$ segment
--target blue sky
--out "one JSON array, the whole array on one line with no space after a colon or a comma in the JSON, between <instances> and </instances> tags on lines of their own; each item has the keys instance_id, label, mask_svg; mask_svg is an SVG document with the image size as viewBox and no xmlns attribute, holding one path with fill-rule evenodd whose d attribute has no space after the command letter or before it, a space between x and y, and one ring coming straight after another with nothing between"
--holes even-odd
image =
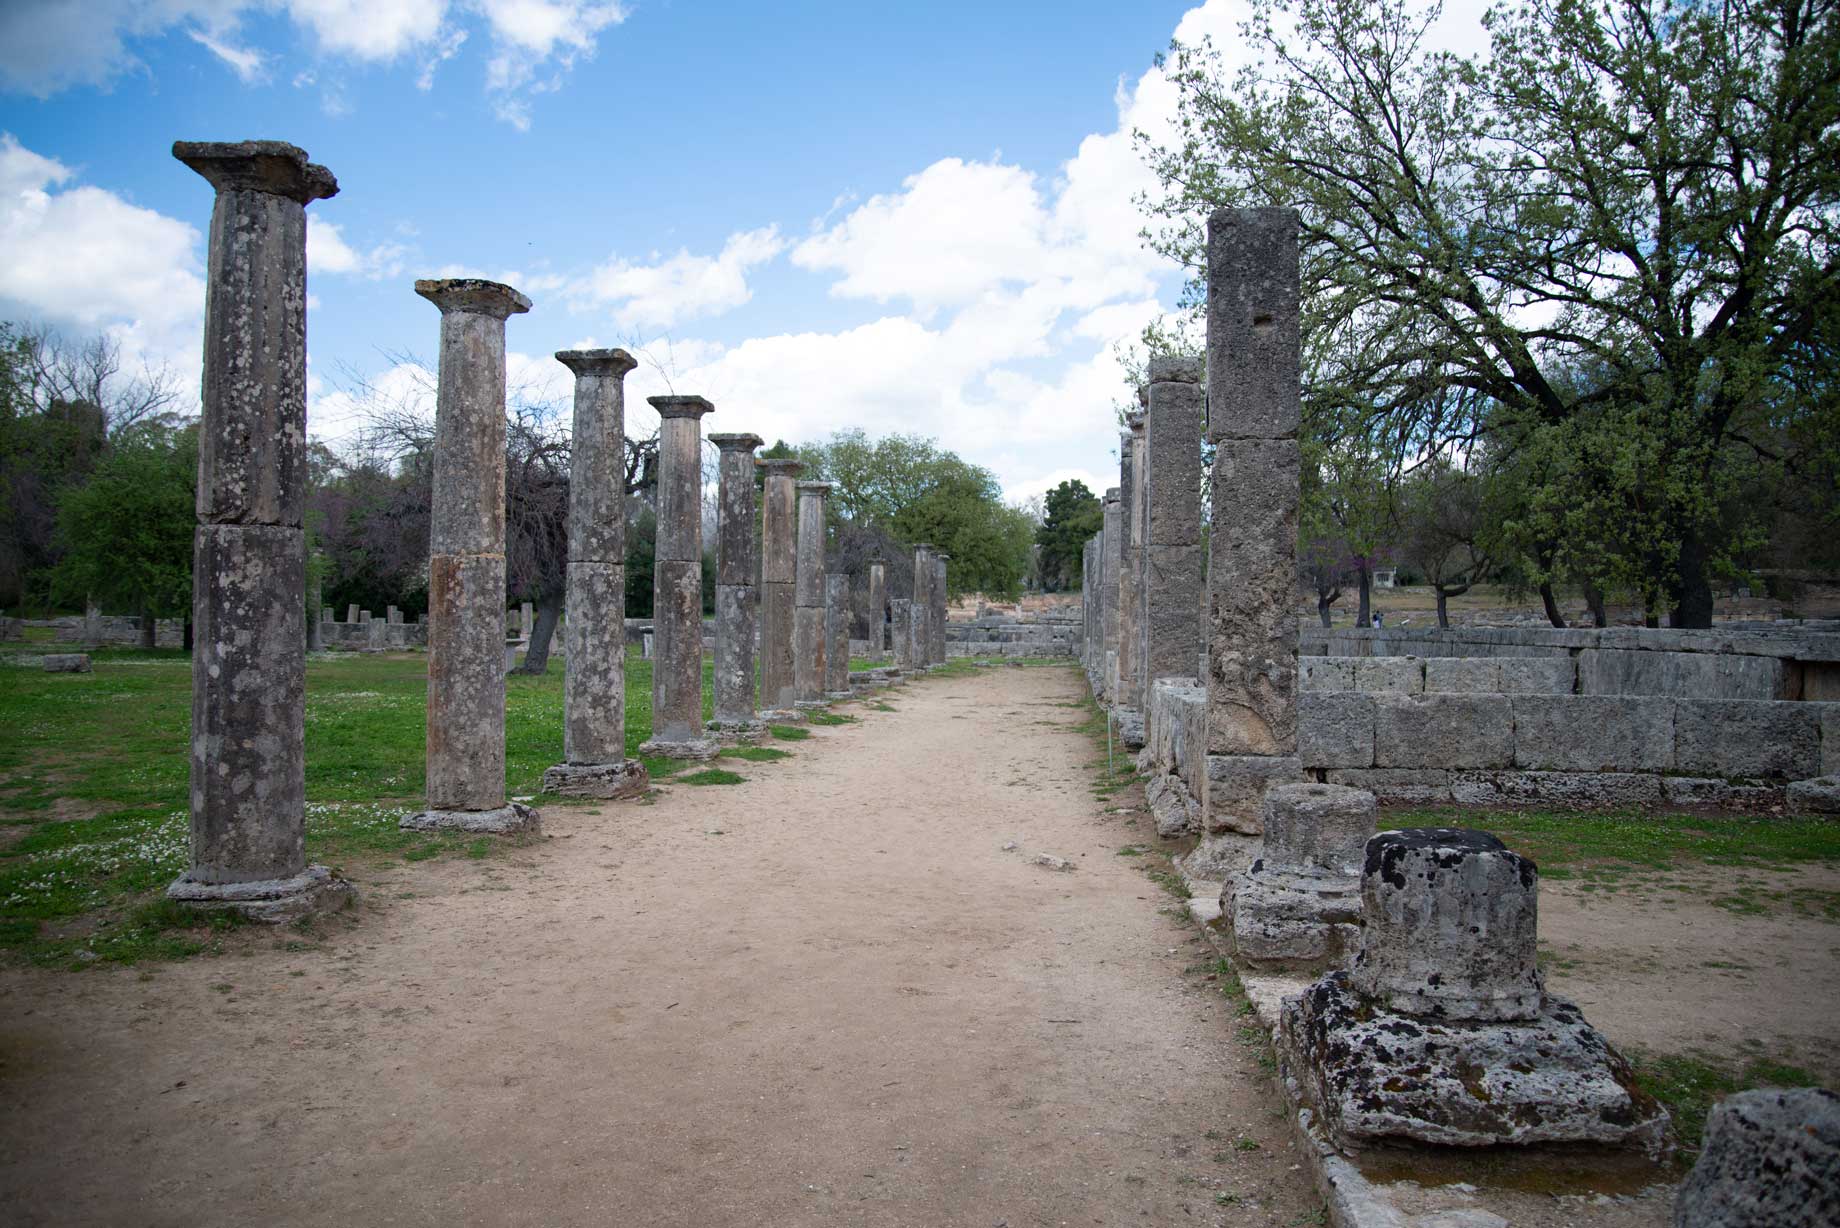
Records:
<instances>
[{"instance_id":1,"label":"blue sky","mask_svg":"<svg viewBox=\"0 0 1840 1228\"><path fill-rule=\"evenodd\" d=\"M650 428L641 397L668 389L707 395L717 407L706 428L807 440L843 427L924 433L994 471L1014 498L1070 475L1115 484L1113 400L1123 391L1111 347L1175 304L1180 273L1141 248L1131 196L1149 184L1128 132L1167 122L1173 92L1151 63L1177 31L1229 41L1242 12L1235 3L1101 2L751 5L631 0L5 0L0 18L0 316L116 333L129 351L196 379L209 187L169 156L174 138L292 140L339 176L341 195L310 207L310 432L347 440L367 412L354 376L386 398L416 398L428 375L406 360L434 354L438 314L410 290L416 276L487 275L518 285L537 305L508 325L513 378L541 395L567 396L566 372L548 355L579 344L625 344L643 361L628 383L631 430Z\"/></svg>"}]
</instances>

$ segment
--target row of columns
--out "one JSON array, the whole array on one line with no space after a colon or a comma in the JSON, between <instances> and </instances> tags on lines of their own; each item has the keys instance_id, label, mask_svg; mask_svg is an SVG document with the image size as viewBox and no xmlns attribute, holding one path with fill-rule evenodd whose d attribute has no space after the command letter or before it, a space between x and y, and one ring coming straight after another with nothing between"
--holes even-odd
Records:
<instances>
[{"instance_id":1,"label":"row of columns","mask_svg":"<svg viewBox=\"0 0 1840 1228\"><path fill-rule=\"evenodd\" d=\"M306 205L337 193L336 178L290 143L176 142L173 155L213 184L194 572L194 647L189 866L167 892L177 902L278 921L345 904L352 887L305 858L304 741L307 567L304 526L306 443ZM714 408L700 396L650 397L661 419L651 735L641 752L699 759L717 753L720 736L743 737L849 691L849 577L824 570L826 482L796 482L798 461L755 459L758 435L711 435L719 450L716 717L702 721L702 418ZM532 306L515 288L482 279L417 280L415 290L441 311L430 551L425 808L401 819L403 828L512 832L536 829L541 815L505 795L505 476L506 320ZM575 375L566 605L563 761L544 773L545 790L598 797L642 794L650 783L642 763L626 754L624 602L625 593L624 378L637 364L623 349L561 351L555 356ZM897 646L915 667L943 660L944 555L916 552L917 600L897 601ZM884 647L885 570L878 560L869 571L872 653ZM764 472L764 505L757 539L755 471ZM759 630L761 713L755 703L756 623Z\"/></svg>"}]
</instances>

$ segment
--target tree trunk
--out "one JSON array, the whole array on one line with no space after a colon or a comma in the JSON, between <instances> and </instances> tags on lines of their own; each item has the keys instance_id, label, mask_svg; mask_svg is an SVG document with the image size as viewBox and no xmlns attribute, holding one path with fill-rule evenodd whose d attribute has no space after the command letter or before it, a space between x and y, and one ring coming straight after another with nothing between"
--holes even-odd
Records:
<instances>
[{"instance_id":1,"label":"tree trunk","mask_svg":"<svg viewBox=\"0 0 1840 1228\"><path fill-rule=\"evenodd\" d=\"M562 604L561 594L548 594L541 598L537 605L535 622L523 663L516 671L523 674L540 675L545 674L554 631L559 621Z\"/></svg>"},{"instance_id":2,"label":"tree trunk","mask_svg":"<svg viewBox=\"0 0 1840 1228\"><path fill-rule=\"evenodd\" d=\"M1363 627L1371 627L1371 599L1372 575L1368 560L1362 559L1358 566L1358 602L1357 625Z\"/></svg>"},{"instance_id":3,"label":"tree trunk","mask_svg":"<svg viewBox=\"0 0 1840 1228\"><path fill-rule=\"evenodd\" d=\"M149 610L144 610L140 617L140 647L144 649L152 649L156 647L156 620L154 614Z\"/></svg>"},{"instance_id":4,"label":"tree trunk","mask_svg":"<svg viewBox=\"0 0 1840 1228\"><path fill-rule=\"evenodd\" d=\"M1607 628L1607 614L1604 591L1599 587L1588 583L1584 589L1585 597L1595 628Z\"/></svg>"},{"instance_id":5,"label":"tree trunk","mask_svg":"<svg viewBox=\"0 0 1840 1228\"><path fill-rule=\"evenodd\" d=\"M1339 589L1329 594L1319 589L1317 597L1317 608L1321 624L1326 629L1332 628L1332 603L1338 599L1341 594Z\"/></svg>"},{"instance_id":6,"label":"tree trunk","mask_svg":"<svg viewBox=\"0 0 1840 1228\"><path fill-rule=\"evenodd\" d=\"M1673 627L1709 629L1713 624L1714 600L1707 568L1707 551L1703 535L1697 529L1689 529L1682 536L1677 562L1679 587L1677 601L1671 613Z\"/></svg>"},{"instance_id":7,"label":"tree trunk","mask_svg":"<svg viewBox=\"0 0 1840 1228\"><path fill-rule=\"evenodd\" d=\"M1436 601L1437 624L1440 629L1449 629L1448 611L1447 607L1448 597L1442 585L1434 585L1434 590Z\"/></svg>"},{"instance_id":8,"label":"tree trunk","mask_svg":"<svg viewBox=\"0 0 1840 1228\"><path fill-rule=\"evenodd\" d=\"M1567 624L1559 609L1554 590L1550 581L1543 581L1539 587L1546 617L1552 626L1563 629Z\"/></svg>"}]
</instances>

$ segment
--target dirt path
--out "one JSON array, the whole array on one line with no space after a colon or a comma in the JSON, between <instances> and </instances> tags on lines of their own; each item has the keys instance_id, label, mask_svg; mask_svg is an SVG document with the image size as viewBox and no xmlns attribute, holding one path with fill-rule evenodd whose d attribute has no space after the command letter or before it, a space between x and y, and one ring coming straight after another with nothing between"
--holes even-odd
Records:
<instances>
[{"instance_id":1,"label":"dirt path","mask_svg":"<svg viewBox=\"0 0 1840 1228\"><path fill-rule=\"evenodd\" d=\"M751 779L739 787L673 787L653 805L551 810L546 842L488 860L402 864L365 876L362 921L297 952L264 932L236 955L144 969L3 973L0 1015L0 1203L10 1224L178 1224L817 1225L1309 1224L1319 1204L1289 1145L1276 1094L1200 966L1204 948L1120 847L1145 835L1093 801L1073 669L1004 669L913 683L857 726L818 730L782 764L736 764ZM1030 864L1038 850L1074 861L1071 874Z\"/></svg>"}]
</instances>

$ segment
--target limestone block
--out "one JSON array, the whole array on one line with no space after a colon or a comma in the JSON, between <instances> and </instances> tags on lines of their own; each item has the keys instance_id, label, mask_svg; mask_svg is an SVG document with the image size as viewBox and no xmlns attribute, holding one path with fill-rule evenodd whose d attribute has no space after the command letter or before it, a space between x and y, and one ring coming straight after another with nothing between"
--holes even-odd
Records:
<instances>
[{"instance_id":1,"label":"limestone block","mask_svg":"<svg viewBox=\"0 0 1840 1228\"><path fill-rule=\"evenodd\" d=\"M794 609L794 637L793 658L796 700L800 702L813 702L821 699L825 678L826 644L824 629L824 612L822 607L800 605Z\"/></svg>"},{"instance_id":2,"label":"limestone block","mask_svg":"<svg viewBox=\"0 0 1840 1228\"><path fill-rule=\"evenodd\" d=\"M618 800L643 796L649 789L649 772L638 759L623 759L609 762L590 764L559 764L546 770L543 779L543 790L548 793L608 800Z\"/></svg>"},{"instance_id":3,"label":"limestone block","mask_svg":"<svg viewBox=\"0 0 1840 1228\"><path fill-rule=\"evenodd\" d=\"M1354 661L1356 690L1369 693L1406 694L1420 694L1426 690L1424 661L1415 657L1378 657Z\"/></svg>"},{"instance_id":4,"label":"limestone block","mask_svg":"<svg viewBox=\"0 0 1840 1228\"><path fill-rule=\"evenodd\" d=\"M1376 716L1376 702L1371 695L1350 691L1300 694L1298 705L1298 759L1307 768L1368 768L1374 764Z\"/></svg>"},{"instance_id":5,"label":"limestone block","mask_svg":"<svg viewBox=\"0 0 1840 1228\"><path fill-rule=\"evenodd\" d=\"M1510 694L1538 694L1571 695L1575 691L1576 667L1570 655L1547 657L1515 657L1494 659L1499 672L1499 691Z\"/></svg>"},{"instance_id":6,"label":"limestone block","mask_svg":"<svg viewBox=\"0 0 1840 1228\"><path fill-rule=\"evenodd\" d=\"M790 709L797 698L793 656L795 611L793 582L787 581L768 581L761 586L760 679L759 702L762 708Z\"/></svg>"},{"instance_id":7,"label":"limestone block","mask_svg":"<svg viewBox=\"0 0 1840 1228\"><path fill-rule=\"evenodd\" d=\"M434 555L430 561L430 610L427 721L427 797L430 811L497 810L505 805L504 778L505 651L504 559L497 554L468 556Z\"/></svg>"},{"instance_id":8,"label":"limestone block","mask_svg":"<svg viewBox=\"0 0 1840 1228\"><path fill-rule=\"evenodd\" d=\"M1679 700L1675 706L1675 766L1683 772L1732 777L1768 777L1795 780L1820 775L1822 707L1793 701Z\"/></svg>"},{"instance_id":9,"label":"limestone block","mask_svg":"<svg viewBox=\"0 0 1840 1228\"><path fill-rule=\"evenodd\" d=\"M305 871L304 840L304 534L297 526L197 525L194 541L194 651L191 751L191 879L204 885L289 879Z\"/></svg>"},{"instance_id":10,"label":"limestone block","mask_svg":"<svg viewBox=\"0 0 1840 1228\"><path fill-rule=\"evenodd\" d=\"M1428 693L1494 693L1503 690L1500 666L1496 658L1462 658L1432 657L1424 661L1423 692Z\"/></svg>"},{"instance_id":11,"label":"limestone block","mask_svg":"<svg viewBox=\"0 0 1840 1228\"><path fill-rule=\"evenodd\" d=\"M74 673L83 673L92 672L91 658L86 652L75 654L46 654L41 661L44 672L53 673L69 672Z\"/></svg>"},{"instance_id":12,"label":"limestone block","mask_svg":"<svg viewBox=\"0 0 1840 1228\"><path fill-rule=\"evenodd\" d=\"M1375 767L1431 767L1455 769L1505 767L1512 762L1514 737L1512 705L1504 696L1424 695L1376 695Z\"/></svg>"},{"instance_id":13,"label":"limestone block","mask_svg":"<svg viewBox=\"0 0 1840 1228\"><path fill-rule=\"evenodd\" d=\"M1229 877L1221 904L1233 950L1240 959L1263 969L1318 970L1341 962L1358 946L1361 916L1358 880L1326 878L1310 885L1310 889L1296 889L1270 883L1257 862L1252 868Z\"/></svg>"},{"instance_id":14,"label":"limestone block","mask_svg":"<svg viewBox=\"0 0 1840 1228\"><path fill-rule=\"evenodd\" d=\"M1206 563L1204 549L1198 540L1183 544L1163 544L1147 547L1144 552L1145 582L1144 619L1146 644L1146 677L1152 681L1161 677L1190 675L1194 669L1196 644L1200 643L1200 601L1204 586ZM1190 491L1190 499L1198 499L1198 493Z\"/></svg>"},{"instance_id":15,"label":"limestone block","mask_svg":"<svg viewBox=\"0 0 1840 1228\"><path fill-rule=\"evenodd\" d=\"M1791 783L1787 788L1786 801L1790 812L1800 814L1840 814L1840 775L1830 775Z\"/></svg>"},{"instance_id":16,"label":"limestone block","mask_svg":"<svg viewBox=\"0 0 1840 1228\"><path fill-rule=\"evenodd\" d=\"M1298 658L1299 690L1305 692L1351 691L1355 689L1355 659L1346 657L1336 657L1303 655Z\"/></svg>"},{"instance_id":17,"label":"limestone block","mask_svg":"<svg viewBox=\"0 0 1840 1228\"><path fill-rule=\"evenodd\" d=\"M1668 804L1731 807L1752 807L1771 805L1783 799L1783 790L1767 784L1755 783L1737 783L1723 779L1669 776L1661 778L1662 796Z\"/></svg>"},{"instance_id":18,"label":"limestone block","mask_svg":"<svg viewBox=\"0 0 1840 1228\"><path fill-rule=\"evenodd\" d=\"M755 583L758 564L757 534L759 529L754 482L755 462L752 450L762 443L760 437L750 434L717 433L707 437L720 449L716 530L717 584L749 587Z\"/></svg>"},{"instance_id":19,"label":"limestone block","mask_svg":"<svg viewBox=\"0 0 1840 1228\"><path fill-rule=\"evenodd\" d=\"M441 327L441 377L438 395L429 547L433 555L502 554L505 538L505 319L481 312L443 309Z\"/></svg>"},{"instance_id":20,"label":"limestone block","mask_svg":"<svg viewBox=\"0 0 1840 1228\"><path fill-rule=\"evenodd\" d=\"M1574 772L1662 772L1674 767L1674 700L1658 696L1575 696L1523 695L1512 698L1515 767Z\"/></svg>"},{"instance_id":21,"label":"limestone block","mask_svg":"<svg viewBox=\"0 0 1840 1228\"><path fill-rule=\"evenodd\" d=\"M1681 652L1593 648L1580 652L1577 662L1579 689L1583 694L1650 694L1690 698L1770 700L1781 698L1786 694L1787 671L1785 662L1777 658L1714 652Z\"/></svg>"},{"instance_id":22,"label":"limestone block","mask_svg":"<svg viewBox=\"0 0 1840 1228\"><path fill-rule=\"evenodd\" d=\"M718 584L715 591L717 628L713 683L715 721L732 723L752 721L756 709L755 688L755 660L756 588L752 585Z\"/></svg>"},{"instance_id":23,"label":"limestone block","mask_svg":"<svg viewBox=\"0 0 1840 1228\"><path fill-rule=\"evenodd\" d=\"M660 415L657 475L655 557L664 562L699 562L702 554L702 477L701 418L714 409L702 396L648 396L648 402Z\"/></svg>"},{"instance_id":24,"label":"limestone block","mask_svg":"<svg viewBox=\"0 0 1840 1228\"><path fill-rule=\"evenodd\" d=\"M1547 1143L1616 1145L1658 1152L1666 1135L1667 1113L1637 1088L1630 1067L1570 1002L1550 996L1530 1018L1507 1021L1464 1021L1415 1018L1377 1008L1354 989L1355 973L1336 971L1282 1004L1278 1037L1280 1057L1339 1144L1346 1146L1407 1139L1444 1146L1526 1145Z\"/></svg>"},{"instance_id":25,"label":"limestone block","mask_svg":"<svg viewBox=\"0 0 1840 1228\"><path fill-rule=\"evenodd\" d=\"M1538 1017L1543 986L1537 967L1537 872L1534 864L1486 833L1454 828L1411 828L1379 833L1367 843L1362 874L1364 929L1362 944L1351 969L1349 987L1357 994L1396 1011L1430 1018L1489 1021L1530 1020Z\"/></svg>"},{"instance_id":26,"label":"limestone block","mask_svg":"<svg viewBox=\"0 0 1840 1228\"><path fill-rule=\"evenodd\" d=\"M1201 807L1177 776L1158 774L1150 777L1145 786L1145 796L1160 838L1173 840L1200 830Z\"/></svg>"},{"instance_id":27,"label":"limestone block","mask_svg":"<svg viewBox=\"0 0 1840 1228\"><path fill-rule=\"evenodd\" d=\"M604 764L625 758L624 611L625 593L624 564L576 560L569 564L565 619L562 628L565 659L564 762L572 764Z\"/></svg>"},{"instance_id":28,"label":"limestone block","mask_svg":"<svg viewBox=\"0 0 1840 1228\"><path fill-rule=\"evenodd\" d=\"M1451 773L1449 789L1451 800L1461 805L1489 807L1531 802L1543 802L1574 808L1659 804L1663 797L1663 777L1654 774L1580 771L1493 771Z\"/></svg>"},{"instance_id":29,"label":"limestone block","mask_svg":"<svg viewBox=\"0 0 1840 1228\"><path fill-rule=\"evenodd\" d=\"M1215 441L1249 437L1270 438L1295 437L1300 421L1299 348L1299 216L1292 208L1218 210L1207 222L1207 305L1209 437Z\"/></svg>"},{"instance_id":30,"label":"limestone block","mask_svg":"<svg viewBox=\"0 0 1840 1228\"><path fill-rule=\"evenodd\" d=\"M654 564L654 620L652 737L661 741L690 741L699 737L703 722L702 707L701 560L656 560Z\"/></svg>"},{"instance_id":31,"label":"limestone block","mask_svg":"<svg viewBox=\"0 0 1840 1228\"><path fill-rule=\"evenodd\" d=\"M1701 1155L1676 1196L1674 1228L1827 1228L1840 1223L1840 1097L1822 1088L1794 1089L1761 1089L1735 1093L1715 1106L1708 1116Z\"/></svg>"},{"instance_id":32,"label":"limestone block","mask_svg":"<svg viewBox=\"0 0 1840 1228\"><path fill-rule=\"evenodd\" d=\"M1366 843L1373 834L1377 817L1376 798L1364 790L1314 782L1274 786L1266 792L1262 809L1264 836L1264 861L1283 870L1306 870L1353 879L1362 872Z\"/></svg>"},{"instance_id":33,"label":"limestone block","mask_svg":"<svg viewBox=\"0 0 1840 1228\"><path fill-rule=\"evenodd\" d=\"M1451 799L1451 773L1444 769L1330 769L1325 774L1328 782L1373 792L1381 801L1418 805L1448 803Z\"/></svg>"},{"instance_id":34,"label":"limestone block","mask_svg":"<svg viewBox=\"0 0 1840 1228\"><path fill-rule=\"evenodd\" d=\"M1820 772L1824 775L1840 775L1840 702L1818 704L1821 735L1821 751Z\"/></svg>"},{"instance_id":35,"label":"limestone block","mask_svg":"<svg viewBox=\"0 0 1840 1228\"><path fill-rule=\"evenodd\" d=\"M1262 832L1262 810L1267 790L1277 785L1303 782L1303 766L1295 756L1226 756L1209 754L1206 761L1205 828L1209 835L1231 830L1251 835Z\"/></svg>"}]
</instances>

